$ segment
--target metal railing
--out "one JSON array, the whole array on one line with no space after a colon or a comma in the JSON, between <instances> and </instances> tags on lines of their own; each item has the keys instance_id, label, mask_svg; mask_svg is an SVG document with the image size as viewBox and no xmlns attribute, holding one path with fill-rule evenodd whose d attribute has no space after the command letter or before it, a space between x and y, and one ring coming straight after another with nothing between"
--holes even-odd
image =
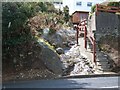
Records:
<instances>
[{"instance_id":1,"label":"metal railing","mask_svg":"<svg viewBox=\"0 0 120 90\"><path fill-rule=\"evenodd\" d=\"M100 11L105 12L115 13L118 12L120 13L120 7L107 6L98 4L96 4L96 13Z\"/></svg>"},{"instance_id":2,"label":"metal railing","mask_svg":"<svg viewBox=\"0 0 120 90\"><path fill-rule=\"evenodd\" d=\"M87 27L87 20L85 19L83 20L74 28L76 28L76 32L77 46L79 44L78 40L79 36L79 34L83 33L84 35L84 47L87 51L87 39L91 42L92 46L93 54L93 61L96 65L96 46L94 34L90 29L88 32Z\"/></svg>"}]
</instances>

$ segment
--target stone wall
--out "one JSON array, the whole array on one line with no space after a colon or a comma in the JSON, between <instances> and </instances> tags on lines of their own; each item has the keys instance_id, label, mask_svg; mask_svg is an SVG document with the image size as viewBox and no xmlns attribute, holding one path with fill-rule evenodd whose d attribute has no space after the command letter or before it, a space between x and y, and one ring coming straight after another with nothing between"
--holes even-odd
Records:
<instances>
[{"instance_id":1,"label":"stone wall","mask_svg":"<svg viewBox=\"0 0 120 90\"><path fill-rule=\"evenodd\" d=\"M113 35L118 36L119 35L118 31L119 25L120 20L118 19L118 15L117 15L113 13L102 12L98 12L96 16L95 15L96 23L96 38L98 41L101 36L109 35Z\"/></svg>"},{"instance_id":2,"label":"stone wall","mask_svg":"<svg viewBox=\"0 0 120 90\"><path fill-rule=\"evenodd\" d=\"M113 13L103 12L99 12L96 14L94 13L90 18L89 16L88 23L88 30L96 31L95 32L97 42L102 36L109 35L114 35L118 36L119 34L118 30L120 25L120 17L119 19L120 15L115 14Z\"/></svg>"}]
</instances>

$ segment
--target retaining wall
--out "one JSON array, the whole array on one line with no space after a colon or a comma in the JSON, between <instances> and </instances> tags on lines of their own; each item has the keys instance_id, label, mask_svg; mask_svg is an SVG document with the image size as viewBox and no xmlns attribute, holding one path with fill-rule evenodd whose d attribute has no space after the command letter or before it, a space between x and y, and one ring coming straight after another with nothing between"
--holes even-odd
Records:
<instances>
[{"instance_id":1,"label":"retaining wall","mask_svg":"<svg viewBox=\"0 0 120 90\"><path fill-rule=\"evenodd\" d=\"M115 13L101 12L96 13L98 14L93 14L93 17L92 15L91 19L88 20L88 27L89 29L88 30L92 29L90 30L95 30L96 40L97 40L101 39L99 38L106 35L114 35L118 36L119 35L118 30L120 26L120 18L119 17L120 15L114 14Z\"/></svg>"}]
</instances>

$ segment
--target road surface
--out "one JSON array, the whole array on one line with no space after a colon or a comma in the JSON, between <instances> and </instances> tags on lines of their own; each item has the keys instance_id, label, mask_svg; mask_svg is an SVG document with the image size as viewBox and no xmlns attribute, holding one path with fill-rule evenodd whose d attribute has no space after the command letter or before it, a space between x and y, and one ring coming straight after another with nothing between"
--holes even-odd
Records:
<instances>
[{"instance_id":1,"label":"road surface","mask_svg":"<svg viewBox=\"0 0 120 90\"><path fill-rule=\"evenodd\" d=\"M118 84L118 80L120 77L120 76L114 76L110 77L100 77L84 78L68 78L64 79L48 80L41 80L27 81L11 82L7 83L3 83L3 87L4 89L9 88L75 88L73 89L78 88L82 89L85 88L94 88L92 89L99 88L113 88L113 90L118 90L119 86Z\"/></svg>"}]
</instances>

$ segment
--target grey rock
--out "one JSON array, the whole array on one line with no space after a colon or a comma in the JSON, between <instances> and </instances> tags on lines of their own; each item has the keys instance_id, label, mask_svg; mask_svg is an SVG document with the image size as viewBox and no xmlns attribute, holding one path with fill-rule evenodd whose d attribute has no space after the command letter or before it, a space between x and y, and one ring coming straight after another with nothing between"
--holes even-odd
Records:
<instances>
[{"instance_id":1,"label":"grey rock","mask_svg":"<svg viewBox=\"0 0 120 90\"><path fill-rule=\"evenodd\" d=\"M74 44L73 41L75 41L75 37L76 31L74 30L66 30L62 29L60 30L56 30L58 31L54 34L53 35L49 35L43 34L42 37L48 41L49 41L49 43L53 44L53 42L56 48L59 47L67 47L71 46L67 44L70 42L73 42L69 44L73 45Z\"/></svg>"},{"instance_id":2,"label":"grey rock","mask_svg":"<svg viewBox=\"0 0 120 90\"><path fill-rule=\"evenodd\" d=\"M63 42L63 44L65 47L69 47L68 44L68 42Z\"/></svg>"},{"instance_id":3,"label":"grey rock","mask_svg":"<svg viewBox=\"0 0 120 90\"><path fill-rule=\"evenodd\" d=\"M55 35L49 36L49 41L50 43L54 43L56 47L57 49L57 47L61 47L63 44L63 39L60 35L56 34L53 34Z\"/></svg>"},{"instance_id":4,"label":"grey rock","mask_svg":"<svg viewBox=\"0 0 120 90\"><path fill-rule=\"evenodd\" d=\"M70 66L74 66L73 67L72 71L69 72L70 75L86 75L93 74L94 73L92 64L91 64L89 59L88 61L88 58L82 55L79 49L80 48L75 46L75 45L73 46L72 47L72 48L66 52L66 53L61 55L61 61L63 62L64 68L64 69L68 69Z\"/></svg>"},{"instance_id":5,"label":"grey rock","mask_svg":"<svg viewBox=\"0 0 120 90\"><path fill-rule=\"evenodd\" d=\"M41 48L42 49L39 57L49 70L56 74L61 75L62 73L62 64L60 60L60 58L55 51L52 50L48 47L42 43L43 44L39 44Z\"/></svg>"},{"instance_id":6,"label":"grey rock","mask_svg":"<svg viewBox=\"0 0 120 90\"><path fill-rule=\"evenodd\" d=\"M59 54L64 54L64 52L63 48L60 47L56 49L56 52Z\"/></svg>"}]
</instances>

